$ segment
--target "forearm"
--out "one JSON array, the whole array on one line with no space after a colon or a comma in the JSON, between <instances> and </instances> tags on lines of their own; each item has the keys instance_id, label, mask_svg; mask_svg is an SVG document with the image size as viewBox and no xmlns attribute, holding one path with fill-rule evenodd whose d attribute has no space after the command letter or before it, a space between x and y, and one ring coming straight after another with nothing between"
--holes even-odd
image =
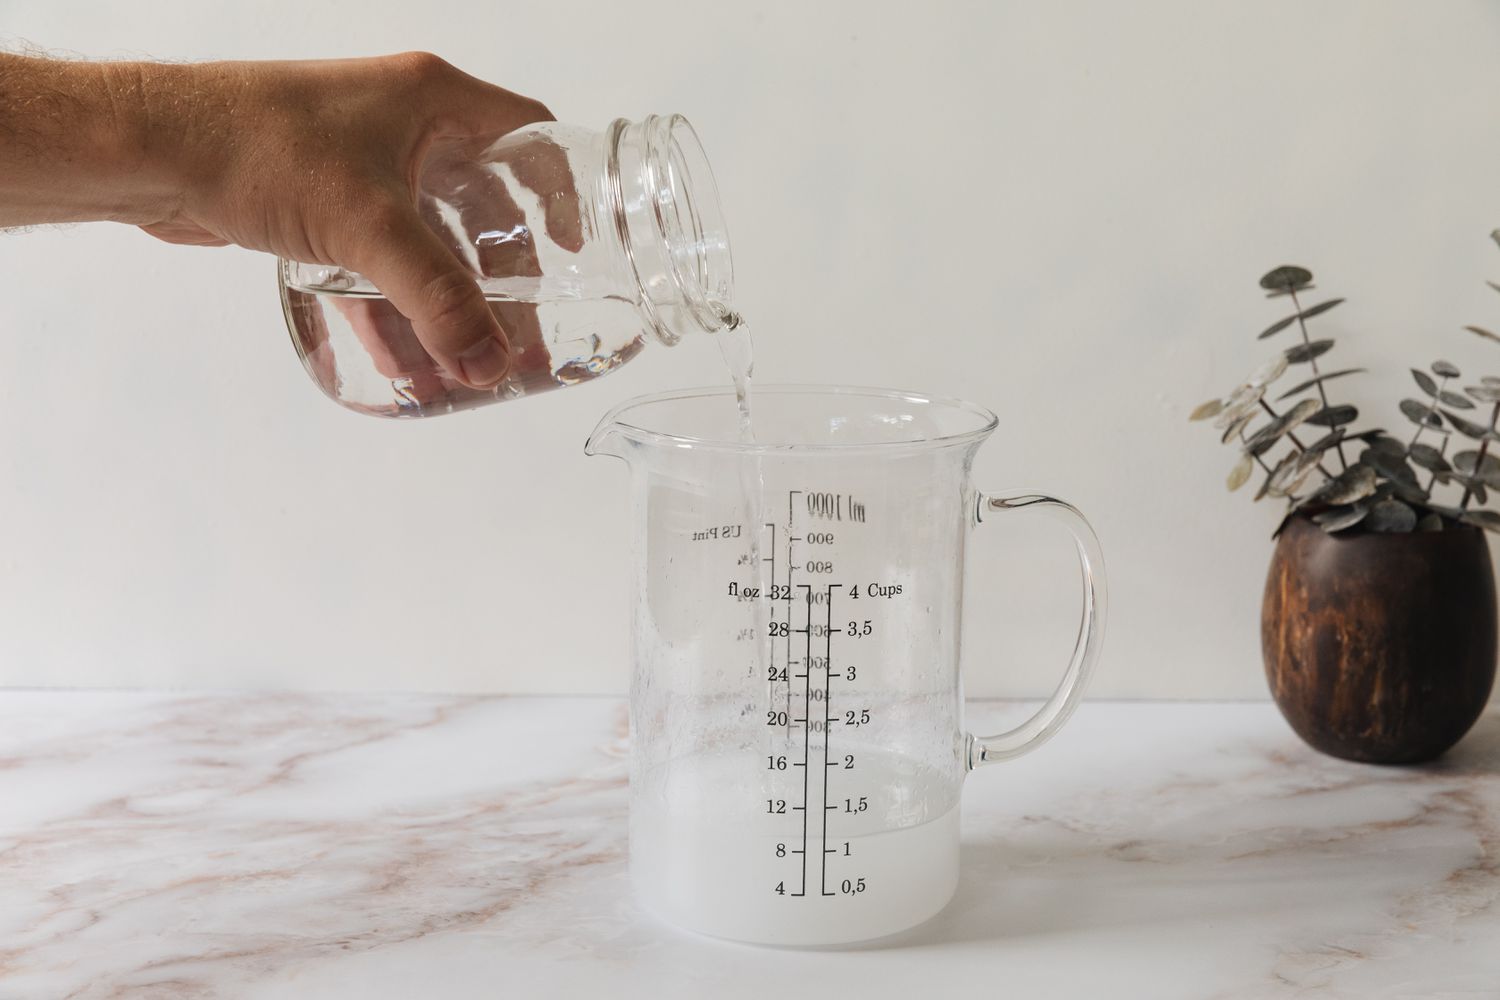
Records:
<instances>
[{"instance_id":1,"label":"forearm","mask_svg":"<svg viewBox=\"0 0 1500 1000\"><path fill-rule=\"evenodd\" d=\"M0 53L0 228L48 223L108 220L145 225L171 216L179 197L182 150L191 127L186 108L152 95L171 91L171 77L192 72L190 67L134 63L94 63L45 60Z\"/></svg>"}]
</instances>

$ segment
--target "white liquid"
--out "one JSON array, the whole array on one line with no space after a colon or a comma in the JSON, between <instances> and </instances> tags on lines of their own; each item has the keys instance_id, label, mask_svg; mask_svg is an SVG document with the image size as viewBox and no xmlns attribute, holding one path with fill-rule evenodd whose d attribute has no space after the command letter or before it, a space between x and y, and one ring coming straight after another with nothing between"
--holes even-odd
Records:
<instances>
[{"instance_id":1,"label":"white liquid","mask_svg":"<svg viewBox=\"0 0 1500 1000\"><path fill-rule=\"evenodd\" d=\"M688 930L747 942L789 946L827 946L884 937L924 922L946 906L957 886L959 829L958 777L943 777L904 758L867 751L859 754L856 770L831 769L826 791L811 774L805 855L803 824L801 768L767 772L765 757L720 755L678 760L641 777L631 812L631 871L637 897L653 914ZM869 806L854 815L843 810L846 798L856 804L862 796ZM768 812L768 803L787 802L786 813ZM823 770L818 750L810 756L814 770ZM826 837L819 814L827 811Z\"/></svg>"}]
</instances>

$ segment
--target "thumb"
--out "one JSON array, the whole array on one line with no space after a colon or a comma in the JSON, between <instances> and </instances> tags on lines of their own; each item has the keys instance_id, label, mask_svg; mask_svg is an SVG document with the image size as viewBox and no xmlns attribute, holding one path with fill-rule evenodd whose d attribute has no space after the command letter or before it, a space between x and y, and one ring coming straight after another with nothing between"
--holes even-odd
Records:
<instances>
[{"instance_id":1,"label":"thumb","mask_svg":"<svg viewBox=\"0 0 1500 1000\"><path fill-rule=\"evenodd\" d=\"M487 389L499 383L510 368L510 345L474 278L453 253L421 221L414 208L396 212L392 223L381 228L379 242L353 263L408 320L426 352L453 377L472 388Z\"/></svg>"}]
</instances>

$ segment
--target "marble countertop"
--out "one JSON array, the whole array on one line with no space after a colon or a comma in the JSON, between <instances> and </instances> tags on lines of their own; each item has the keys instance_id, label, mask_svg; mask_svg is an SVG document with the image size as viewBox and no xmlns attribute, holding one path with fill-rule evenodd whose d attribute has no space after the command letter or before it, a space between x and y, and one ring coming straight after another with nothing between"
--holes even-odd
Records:
<instances>
[{"instance_id":1,"label":"marble countertop","mask_svg":"<svg viewBox=\"0 0 1500 1000\"><path fill-rule=\"evenodd\" d=\"M634 909L625 876L626 744L623 706L618 700L344 695L0 692L0 998L7 1000L163 1000L500 997L721 998L798 996L905 997L934 993L1019 997L1500 997L1500 714L1492 711L1447 759L1425 768L1386 769L1331 760L1301 746L1269 704L1088 703L1055 741L1029 757L972 774L964 795L964 875L956 900L939 918L885 947L834 952L780 951L727 944L675 932ZM969 717L977 729L998 729L1024 706L975 702Z\"/></svg>"}]
</instances>

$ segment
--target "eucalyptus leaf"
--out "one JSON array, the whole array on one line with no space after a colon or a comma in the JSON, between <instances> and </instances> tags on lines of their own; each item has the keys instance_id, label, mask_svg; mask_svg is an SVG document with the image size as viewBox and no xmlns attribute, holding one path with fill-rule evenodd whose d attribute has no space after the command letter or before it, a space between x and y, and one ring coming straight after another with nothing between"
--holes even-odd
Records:
<instances>
[{"instance_id":1,"label":"eucalyptus leaf","mask_svg":"<svg viewBox=\"0 0 1500 1000\"><path fill-rule=\"evenodd\" d=\"M1443 530L1443 518L1437 513L1430 512L1418 519L1415 530L1422 532L1438 532Z\"/></svg>"},{"instance_id":2,"label":"eucalyptus leaf","mask_svg":"<svg viewBox=\"0 0 1500 1000\"><path fill-rule=\"evenodd\" d=\"M1415 511L1407 504L1399 500L1387 499L1373 504L1363 526L1368 530L1381 533L1409 533L1416 525L1418 519Z\"/></svg>"},{"instance_id":3,"label":"eucalyptus leaf","mask_svg":"<svg viewBox=\"0 0 1500 1000\"><path fill-rule=\"evenodd\" d=\"M1435 404L1423 403L1410 399L1402 399L1399 404L1400 411L1414 423L1424 426L1433 427L1441 427L1442 422L1435 409Z\"/></svg>"},{"instance_id":4,"label":"eucalyptus leaf","mask_svg":"<svg viewBox=\"0 0 1500 1000\"><path fill-rule=\"evenodd\" d=\"M1224 408L1223 400L1213 399L1199 405L1189 415L1189 421L1199 421L1208 419L1218 415Z\"/></svg>"},{"instance_id":5,"label":"eucalyptus leaf","mask_svg":"<svg viewBox=\"0 0 1500 1000\"><path fill-rule=\"evenodd\" d=\"M1296 452L1292 452L1282 458L1265 478L1253 499L1257 502L1269 495L1281 495L1277 485L1278 479L1284 479L1289 473L1289 469L1295 465L1298 456Z\"/></svg>"},{"instance_id":6,"label":"eucalyptus leaf","mask_svg":"<svg viewBox=\"0 0 1500 1000\"><path fill-rule=\"evenodd\" d=\"M1439 401L1457 409L1474 409L1475 405L1470 399L1458 393L1448 390L1444 390L1438 394Z\"/></svg>"},{"instance_id":7,"label":"eucalyptus leaf","mask_svg":"<svg viewBox=\"0 0 1500 1000\"><path fill-rule=\"evenodd\" d=\"M1494 532L1500 532L1500 513L1487 510L1472 510L1464 512L1461 516L1461 521Z\"/></svg>"},{"instance_id":8,"label":"eucalyptus leaf","mask_svg":"<svg viewBox=\"0 0 1500 1000\"><path fill-rule=\"evenodd\" d=\"M1376 448L1369 448L1361 453L1359 461L1375 470L1390 480L1402 481L1415 486L1418 480L1416 473L1407 462L1404 454L1396 454Z\"/></svg>"},{"instance_id":9,"label":"eucalyptus leaf","mask_svg":"<svg viewBox=\"0 0 1500 1000\"><path fill-rule=\"evenodd\" d=\"M1299 266L1291 265L1282 265L1266 273L1260 280L1260 286L1264 289L1271 291L1285 291L1296 290L1306 286L1312 281L1313 277L1310 271Z\"/></svg>"},{"instance_id":10,"label":"eucalyptus leaf","mask_svg":"<svg viewBox=\"0 0 1500 1000\"><path fill-rule=\"evenodd\" d=\"M1257 339L1266 339L1280 332L1288 327L1298 319L1300 314L1293 314L1275 322L1257 335Z\"/></svg>"},{"instance_id":11,"label":"eucalyptus leaf","mask_svg":"<svg viewBox=\"0 0 1500 1000\"><path fill-rule=\"evenodd\" d=\"M1314 471L1318 469L1324 451L1309 449L1300 455L1292 473L1283 487L1285 493L1290 496L1295 494L1303 487Z\"/></svg>"},{"instance_id":12,"label":"eucalyptus leaf","mask_svg":"<svg viewBox=\"0 0 1500 1000\"><path fill-rule=\"evenodd\" d=\"M1225 400L1223 409L1215 419L1214 426L1221 429L1238 419L1243 413L1256 409L1265 392L1265 386L1241 385Z\"/></svg>"},{"instance_id":13,"label":"eucalyptus leaf","mask_svg":"<svg viewBox=\"0 0 1500 1000\"><path fill-rule=\"evenodd\" d=\"M1458 453L1453 456L1453 466L1463 476L1480 482L1487 487L1500 489L1500 458L1487 452L1481 459L1477 451L1470 450Z\"/></svg>"},{"instance_id":14,"label":"eucalyptus leaf","mask_svg":"<svg viewBox=\"0 0 1500 1000\"><path fill-rule=\"evenodd\" d=\"M1269 360L1247 379L1246 384L1251 387L1262 387L1267 386L1281 376L1287 369L1289 362L1283 353Z\"/></svg>"},{"instance_id":15,"label":"eucalyptus leaf","mask_svg":"<svg viewBox=\"0 0 1500 1000\"><path fill-rule=\"evenodd\" d=\"M1500 293L1500 284L1493 281L1486 280L1486 284L1490 287Z\"/></svg>"},{"instance_id":16,"label":"eucalyptus leaf","mask_svg":"<svg viewBox=\"0 0 1500 1000\"><path fill-rule=\"evenodd\" d=\"M1449 410L1444 410L1443 414L1454 428L1467 437L1477 440L1485 439L1500 440L1500 436L1485 426L1472 422L1453 413Z\"/></svg>"},{"instance_id":17,"label":"eucalyptus leaf","mask_svg":"<svg viewBox=\"0 0 1500 1000\"><path fill-rule=\"evenodd\" d=\"M1460 370L1450 362L1440 359L1432 363L1431 368L1434 373L1442 377L1449 378L1455 378L1460 376Z\"/></svg>"},{"instance_id":18,"label":"eucalyptus leaf","mask_svg":"<svg viewBox=\"0 0 1500 1000\"><path fill-rule=\"evenodd\" d=\"M1321 314L1337 306L1346 300L1342 298L1328 300L1303 310L1299 313L1300 318L1304 320L1312 318Z\"/></svg>"},{"instance_id":19,"label":"eucalyptus leaf","mask_svg":"<svg viewBox=\"0 0 1500 1000\"><path fill-rule=\"evenodd\" d=\"M1260 454L1284 435L1297 427L1320 408L1318 402L1310 399L1301 401L1291 409L1278 416L1262 427L1245 442L1246 449L1252 454Z\"/></svg>"},{"instance_id":20,"label":"eucalyptus leaf","mask_svg":"<svg viewBox=\"0 0 1500 1000\"><path fill-rule=\"evenodd\" d=\"M1430 397L1436 397L1439 392L1439 387L1429 374L1418 369L1411 369L1411 373L1417 383L1424 393Z\"/></svg>"},{"instance_id":21,"label":"eucalyptus leaf","mask_svg":"<svg viewBox=\"0 0 1500 1000\"><path fill-rule=\"evenodd\" d=\"M1492 454L1487 453L1481 458L1477 450L1466 450L1455 454L1452 458L1453 467L1465 475L1473 475L1477 467L1482 473L1500 473L1500 459Z\"/></svg>"},{"instance_id":22,"label":"eucalyptus leaf","mask_svg":"<svg viewBox=\"0 0 1500 1000\"><path fill-rule=\"evenodd\" d=\"M1299 384L1276 398L1277 402L1289 397L1330 380L1365 371L1361 368L1352 368L1323 374Z\"/></svg>"},{"instance_id":23,"label":"eucalyptus leaf","mask_svg":"<svg viewBox=\"0 0 1500 1000\"><path fill-rule=\"evenodd\" d=\"M1391 488L1390 493L1414 505L1426 505L1429 499L1427 492L1417 483L1398 480L1393 480L1388 482Z\"/></svg>"},{"instance_id":24,"label":"eucalyptus leaf","mask_svg":"<svg viewBox=\"0 0 1500 1000\"><path fill-rule=\"evenodd\" d=\"M1291 364L1306 363L1323 355L1334 346L1335 341L1331 339L1325 339L1297 345L1287 349L1283 355L1287 362Z\"/></svg>"},{"instance_id":25,"label":"eucalyptus leaf","mask_svg":"<svg viewBox=\"0 0 1500 1000\"><path fill-rule=\"evenodd\" d=\"M1367 436L1368 447L1399 457L1404 457L1406 453L1406 446L1400 441L1382 433Z\"/></svg>"},{"instance_id":26,"label":"eucalyptus leaf","mask_svg":"<svg viewBox=\"0 0 1500 1000\"><path fill-rule=\"evenodd\" d=\"M1484 385L1491 386L1500 386L1500 377L1494 376L1482 376L1481 381Z\"/></svg>"},{"instance_id":27,"label":"eucalyptus leaf","mask_svg":"<svg viewBox=\"0 0 1500 1000\"><path fill-rule=\"evenodd\" d=\"M1232 469L1227 478L1226 483L1228 490L1232 492L1238 490L1248 479L1254 467L1254 462L1251 456L1243 455Z\"/></svg>"},{"instance_id":28,"label":"eucalyptus leaf","mask_svg":"<svg viewBox=\"0 0 1500 1000\"><path fill-rule=\"evenodd\" d=\"M1463 389L1472 399L1485 403L1495 403L1500 402L1500 387L1484 385L1468 386Z\"/></svg>"},{"instance_id":29,"label":"eucalyptus leaf","mask_svg":"<svg viewBox=\"0 0 1500 1000\"><path fill-rule=\"evenodd\" d=\"M1307 419L1307 423L1320 426L1338 426L1350 424L1359 417L1357 408L1351 405L1332 405L1317 412Z\"/></svg>"},{"instance_id":30,"label":"eucalyptus leaf","mask_svg":"<svg viewBox=\"0 0 1500 1000\"><path fill-rule=\"evenodd\" d=\"M1318 455L1337 445L1343 440L1345 433L1342 428L1335 428L1306 448L1306 453Z\"/></svg>"},{"instance_id":31,"label":"eucalyptus leaf","mask_svg":"<svg viewBox=\"0 0 1500 1000\"><path fill-rule=\"evenodd\" d=\"M1326 483L1310 497L1309 501L1316 501L1334 505L1350 504L1369 496L1377 489L1377 475L1374 469L1364 463L1351 466Z\"/></svg>"},{"instance_id":32,"label":"eucalyptus leaf","mask_svg":"<svg viewBox=\"0 0 1500 1000\"><path fill-rule=\"evenodd\" d=\"M1254 410L1250 410L1242 415L1227 427L1221 439L1221 443L1226 443L1233 438L1239 436L1258 413Z\"/></svg>"},{"instance_id":33,"label":"eucalyptus leaf","mask_svg":"<svg viewBox=\"0 0 1500 1000\"><path fill-rule=\"evenodd\" d=\"M1500 342L1500 336L1480 327L1471 325L1463 327L1468 331L1491 341Z\"/></svg>"},{"instance_id":34,"label":"eucalyptus leaf","mask_svg":"<svg viewBox=\"0 0 1500 1000\"><path fill-rule=\"evenodd\" d=\"M1285 496L1292 502L1296 503L1298 493L1316 468L1316 463L1312 467L1300 468L1292 475L1283 488Z\"/></svg>"},{"instance_id":35,"label":"eucalyptus leaf","mask_svg":"<svg viewBox=\"0 0 1500 1000\"><path fill-rule=\"evenodd\" d=\"M1486 485L1482 478L1454 472L1451 477L1453 482L1471 492L1474 497L1482 504L1487 502L1488 498Z\"/></svg>"},{"instance_id":36,"label":"eucalyptus leaf","mask_svg":"<svg viewBox=\"0 0 1500 1000\"><path fill-rule=\"evenodd\" d=\"M1284 495L1288 492L1287 486L1297 472L1304 454L1293 452L1284 457L1275 467L1266 480L1266 490L1274 495Z\"/></svg>"},{"instance_id":37,"label":"eucalyptus leaf","mask_svg":"<svg viewBox=\"0 0 1500 1000\"><path fill-rule=\"evenodd\" d=\"M1337 506L1314 516L1312 520L1328 533L1335 533L1356 525L1368 515L1369 507L1361 502L1346 506Z\"/></svg>"},{"instance_id":38,"label":"eucalyptus leaf","mask_svg":"<svg viewBox=\"0 0 1500 1000\"><path fill-rule=\"evenodd\" d=\"M1422 443L1416 443L1410 446L1409 455L1412 461L1423 468L1436 472L1446 472L1453 468L1438 449Z\"/></svg>"}]
</instances>

